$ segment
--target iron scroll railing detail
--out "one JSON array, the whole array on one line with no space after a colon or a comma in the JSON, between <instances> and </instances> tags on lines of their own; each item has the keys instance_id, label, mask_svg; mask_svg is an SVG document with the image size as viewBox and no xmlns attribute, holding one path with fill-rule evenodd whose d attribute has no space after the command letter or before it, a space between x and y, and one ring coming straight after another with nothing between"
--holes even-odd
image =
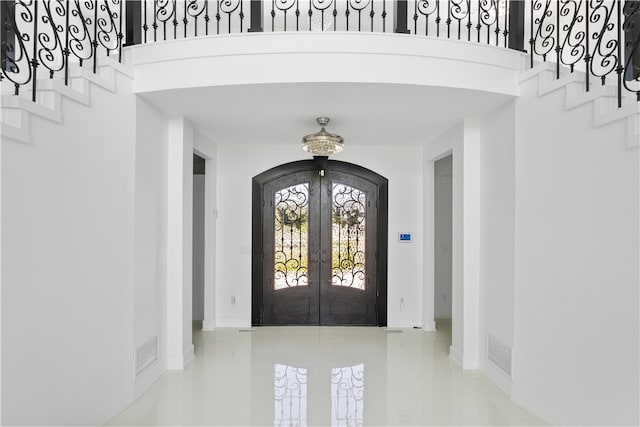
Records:
<instances>
[{"instance_id":1,"label":"iron scroll railing detail","mask_svg":"<svg viewBox=\"0 0 640 427\"><path fill-rule=\"evenodd\" d=\"M554 61L556 78L560 78L563 73L579 72L584 74L585 91L590 91L594 80L601 85L615 85L617 89L617 103L620 108L623 103L624 93L633 93L640 101L640 53L637 48L640 41L640 1L634 0L534 0L529 11L529 51L531 68L538 62Z\"/></svg>"},{"instance_id":2,"label":"iron scroll railing detail","mask_svg":"<svg viewBox=\"0 0 640 427\"><path fill-rule=\"evenodd\" d=\"M0 46L2 58L0 74L0 78L4 78L12 82L15 88L15 94L18 95L20 87L30 82L32 78L32 64L27 51L27 47L31 39L30 33L17 26L17 15L23 22L30 23L34 20L33 15L25 2L2 2L0 5L3 13L2 32L4 36Z\"/></svg>"},{"instance_id":3,"label":"iron scroll railing detail","mask_svg":"<svg viewBox=\"0 0 640 427\"><path fill-rule=\"evenodd\" d=\"M393 32L479 43L525 51L523 41L528 40L531 67L540 62L553 61L557 79L564 73L584 72L585 90L590 91L594 80L602 85L615 84L618 88L618 106L622 105L624 93L632 92L640 99L640 52L638 46L640 37L639 0L533 0L524 2L517 0L215 0L182 1L154 0L152 9L144 5L144 41L172 40L179 37L263 31L279 32L302 31L316 31ZM148 37L147 21L153 22L153 38ZM208 23L214 17L216 21L215 29L209 32ZM167 22L174 26L174 31L164 31ZM184 25L182 33L175 30L177 25ZM162 23L162 33L158 34L158 23ZM245 11L250 11L252 16L246 18ZM268 18L263 24L263 16Z\"/></svg>"},{"instance_id":4,"label":"iron scroll railing detail","mask_svg":"<svg viewBox=\"0 0 640 427\"><path fill-rule=\"evenodd\" d=\"M143 38L145 42L170 40L214 34L229 34L267 30L272 32L327 31L386 32L390 30L389 20L397 23L394 32L411 33L406 24L408 16L412 16L414 34L480 42L508 48L510 0L262 0L155 0L149 4L143 1L142 22ZM209 20L216 20L215 28L209 29ZM269 20L266 26L261 25L263 16Z\"/></svg>"},{"instance_id":5,"label":"iron scroll railing detail","mask_svg":"<svg viewBox=\"0 0 640 427\"><path fill-rule=\"evenodd\" d=\"M527 41L531 67L540 62L553 62L557 79L567 73L583 73L585 90L590 91L594 84L617 86L619 107L628 93L640 98L640 0L534 0L523 2L519 0L142 0L6 0L0 2L0 81L17 95L27 87L35 102L39 78L64 78L65 84L69 84L71 66L89 66L96 73L99 56L118 55L117 59L122 61L123 39L129 44L158 42L193 37L263 31L281 32L314 31L388 32L449 39L524 50L523 41Z\"/></svg>"},{"instance_id":6,"label":"iron scroll railing detail","mask_svg":"<svg viewBox=\"0 0 640 427\"><path fill-rule=\"evenodd\" d=\"M479 43L494 44L498 46L508 47L509 23L509 2L504 0L414 0L413 29L414 34L422 34L426 36L430 36L469 41L475 41Z\"/></svg>"},{"instance_id":7,"label":"iron scroll railing detail","mask_svg":"<svg viewBox=\"0 0 640 427\"><path fill-rule=\"evenodd\" d=\"M65 84L69 85L70 67L74 63L81 67L91 60L93 73L97 72L99 55L110 56L113 52L118 52L118 60L122 61L123 21L123 0L102 0L98 1L64 0L49 1L41 0L0 1L2 34L0 45L0 80L12 82L15 95L19 95L21 88L30 85L32 101L36 101L39 70L44 70L50 79L63 74Z\"/></svg>"},{"instance_id":8,"label":"iron scroll railing detail","mask_svg":"<svg viewBox=\"0 0 640 427\"><path fill-rule=\"evenodd\" d=\"M624 75L624 87L629 91L635 93L638 101L640 101L640 52L639 48L640 42L640 1L626 2L623 10L624 20L623 29L626 36L624 63L621 70Z\"/></svg>"}]
</instances>

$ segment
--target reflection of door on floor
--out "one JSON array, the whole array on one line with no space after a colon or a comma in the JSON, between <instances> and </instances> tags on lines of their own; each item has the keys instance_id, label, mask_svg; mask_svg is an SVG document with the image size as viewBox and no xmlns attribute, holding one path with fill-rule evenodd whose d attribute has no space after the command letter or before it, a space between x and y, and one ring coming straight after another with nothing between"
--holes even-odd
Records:
<instances>
[{"instance_id":1,"label":"reflection of door on floor","mask_svg":"<svg viewBox=\"0 0 640 427\"><path fill-rule=\"evenodd\" d=\"M386 276L386 240L383 246L384 254L380 253L379 237L379 227L383 221L386 230L386 209L381 219L380 184L357 174L361 168L339 162L328 162L320 169L308 160L295 170L279 174L260 187L260 210L253 215L260 214L260 230L254 229L254 258L259 257L261 268L254 268L254 324L275 325L375 325L380 323L379 302L381 292L386 296L386 281L381 272ZM262 248L261 253L256 255L255 244ZM382 270L380 255L384 257ZM256 231L260 235L256 242Z\"/></svg>"},{"instance_id":2,"label":"reflection of door on floor","mask_svg":"<svg viewBox=\"0 0 640 427\"><path fill-rule=\"evenodd\" d=\"M318 423L329 425L328 420L328 414L317 413L310 414L308 402L309 389L315 385L309 383L308 369L279 364L274 364L274 426L288 426L295 425L300 426ZM351 366L332 368L330 374L331 400L331 426L338 426L363 425L364 417L364 363ZM326 384L317 384L317 386L326 386Z\"/></svg>"}]
</instances>

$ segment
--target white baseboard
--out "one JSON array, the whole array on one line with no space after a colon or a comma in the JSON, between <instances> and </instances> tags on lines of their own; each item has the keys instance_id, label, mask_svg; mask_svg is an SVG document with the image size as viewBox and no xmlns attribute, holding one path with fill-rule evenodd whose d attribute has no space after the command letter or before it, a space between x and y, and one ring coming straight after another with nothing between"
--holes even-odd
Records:
<instances>
[{"instance_id":1,"label":"white baseboard","mask_svg":"<svg viewBox=\"0 0 640 427\"><path fill-rule=\"evenodd\" d=\"M193 360L194 356L194 346L192 345L180 356L168 356L167 361L167 368L170 370L182 370Z\"/></svg>"},{"instance_id":2,"label":"white baseboard","mask_svg":"<svg viewBox=\"0 0 640 427\"><path fill-rule=\"evenodd\" d=\"M426 331L436 331L436 322L434 321L428 321L423 324L423 330Z\"/></svg>"},{"instance_id":3,"label":"white baseboard","mask_svg":"<svg viewBox=\"0 0 640 427\"><path fill-rule=\"evenodd\" d=\"M193 344L192 344L183 355L184 364L183 366L185 367L189 365L194 358L195 356L195 349Z\"/></svg>"},{"instance_id":4,"label":"white baseboard","mask_svg":"<svg viewBox=\"0 0 640 427\"><path fill-rule=\"evenodd\" d=\"M512 383L511 378L494 365L490 360L486 359L482 368L483 373L507 395L511 398L511 389Z\"/></svg>"},{"instance_id":5,"label":"white baseboard","mask_svg":"<svg viewBox=\"0 0 640 427\"><path fill-rule=\"evenodd\" d=\"M205 331L214 331L216 328L216 321L214 320L203 320L202 326L202 330Z\"/></svg>"},{"instance_id":6,"label":"white baseboard","mask_svg":"<svg viewBox=\"0 0 640 427\"><path fill-rule=\"evenodd\" d=\"M148 368L142 373L137 377L134 383L134 399L136 399L143 394L167 369L167 367L163 360L159 360Z\"/></svg>"},{"instance_id":7,"label":"white baseboard","mask_svg":"<svg viewBox=\"0 0 640 427\"><path fill-rule=\"evenodd\" d=\"M452 346L450 346L449 349L449 358L462 368L463 365L463 355L456 349Z\"/></svg>"},{"instance_id":8,"label":"white baseboard","mask_svg":"<svg viewBox=\"0 0 640 427\"><path fill-rule=\"evenodd\" d=\"M478 359L477 355L470 355L464 354L462 360L462 366L464 370L475 370L479 368Z\"/></svg>"},{"instance_id":9,"label":"white baseboard","mask_svg":"<svg viewBox=\"0 0 640 427\"><path fill-rule=\"evenodd\" d=\"M478 369L478 364L477 357L473 355L465 355L452 346L449 346L449 358L459 365L462 369L467 370L473 370Z\"/></svg>"},{"instance_id":10,"label":"white baseboard","mask_svg":"<svg viewBox=\"0 0 640 427\"><path fill-rule=\"evenodd\" d=\"M86 415L69 425L83 425L88 426L103 425L121 411L134 400L133 394L128 392L132 389L128 389L127 393L118 394L112 399L96 408L96 410L91 414Z\"/></svg>"},{"instance_id":11,"label":"white baseboard","mask_svg":"<svg viewBox=\"0 0 640 427\"><path fill-rule=\"evenodd\" d=\"M221 328L251 328L251 323L249 319L241 318L221 318L216 320L216 327Z\"/></svg>"},{"instance_id":12,"label":"white baseboard","mask_svg":"<svg viewBox=\"0 0 640 427\"><path fill-rule=\"evenodd\" d=\"M180 370L184 369L183 357L181 356L168 356L167 361L167 369L170 370Z\"/></svg>"}]
</instances>

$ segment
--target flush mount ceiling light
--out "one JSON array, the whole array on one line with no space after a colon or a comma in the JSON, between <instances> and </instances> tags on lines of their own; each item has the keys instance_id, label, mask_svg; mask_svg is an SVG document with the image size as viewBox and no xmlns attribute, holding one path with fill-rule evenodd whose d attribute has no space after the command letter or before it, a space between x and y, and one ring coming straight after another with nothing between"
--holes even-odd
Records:
<instances>
[{"instance_id":1,"label":"flush mount ceiling light","mask_svg":"<svg viewBox=\"0 0 640 427\"><path fill-rule=\"evenodd\" d=\"M329 122L330 119L326 117L318 117L317 122L321 127L320 131L316 133L304 136L302 140L304 150L316 156L326 156L341 152L343 149L344 138L340 136L326 132L325 127Z\"/></svg>"}]
</instances>

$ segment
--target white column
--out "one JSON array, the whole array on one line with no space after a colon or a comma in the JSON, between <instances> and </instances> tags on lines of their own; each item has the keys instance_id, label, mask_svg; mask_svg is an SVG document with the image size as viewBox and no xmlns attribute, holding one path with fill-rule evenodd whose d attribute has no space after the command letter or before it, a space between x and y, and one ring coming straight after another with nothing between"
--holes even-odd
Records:
<instances>
[{"instance_id":1,"label":"white column","mask_svg":"<svg viewBox=\"0 0 640 427\"><path fill-rule=\"evenodd\" d=\"M182 117L170 118L168 143L167 222L167 335L166 340L168 369L182 369L190 362L194 355L192 340L192 220L193 186L192 180L193 170L193 127Z\"/></svg>"},{"instance_id":2,"label":"white column","mask_svg":"<svg viewBox=\"0 0 640 427\"><path fill-rule=\"evenodd\" d=\"M465 119L464 123L463 158L463 293L462 297L463 309L463 351L462 365L463 369L478 369L479 321L480 251L480 141L479 126L476 119Z\"/></svg>"},{"instance_id":3,"label":"white column","mask_svg":"<svg viewBox=\"0 0 640 427\"><path fill-rule=\"evenodd\" d=\"M215 318L215 265L216 255L215 251L216 245L216 221L217 217L216 198L216 175L217 169L216 165L215 150L213 150L213 157L206 160L205 167L206 171L205 178L205 260L204 287L204 311L203 330L213 331L216 325Z\"/></svg>"},{"instance_id":4,"label":"white column","mask_svg":"<svg viewBox=\"0 0 640 427\"><path fill-rule=\"evenodd\" d=\"M461 138L453 139L453 180L452 209L453 213L452 234L452 342L449 357L465 369L478 369L479 303L479 229L480 207L480 139L477 119L464 119Z\"/></svg>"},{"instance_id":5,"label":"white column","mask_svg":"<svg viewBox=\"0 0 640 427\"><path fill-rule=\"evenodd\" d=\"M452 309L452 343L450 347L450 358L462 367L463 363L464 338L464 278L464 172L464 125L460 137L454 141L452 165L453 174L452 197L452 293L451 297Z\"/></svg>"},{"instance_id":6,"label":"white column","mask_svg":"<svg viewBox=\"0 0 640 427\"><path fill-rule=\"evenodd\" d=\"M423 180L424 184L423 191L423 210L424 216L423 225L424 229L423 248L423 275L424 279L423 294L422 317L422 328L426 331L434 331L436 328L434 316L434 310L435 270L433 253L434 249L434 237L435 233L434 226L435 222L434 199L434 165L435 161L430 152L425 150L423 165Z\"/></svg>"}]
</instances>

